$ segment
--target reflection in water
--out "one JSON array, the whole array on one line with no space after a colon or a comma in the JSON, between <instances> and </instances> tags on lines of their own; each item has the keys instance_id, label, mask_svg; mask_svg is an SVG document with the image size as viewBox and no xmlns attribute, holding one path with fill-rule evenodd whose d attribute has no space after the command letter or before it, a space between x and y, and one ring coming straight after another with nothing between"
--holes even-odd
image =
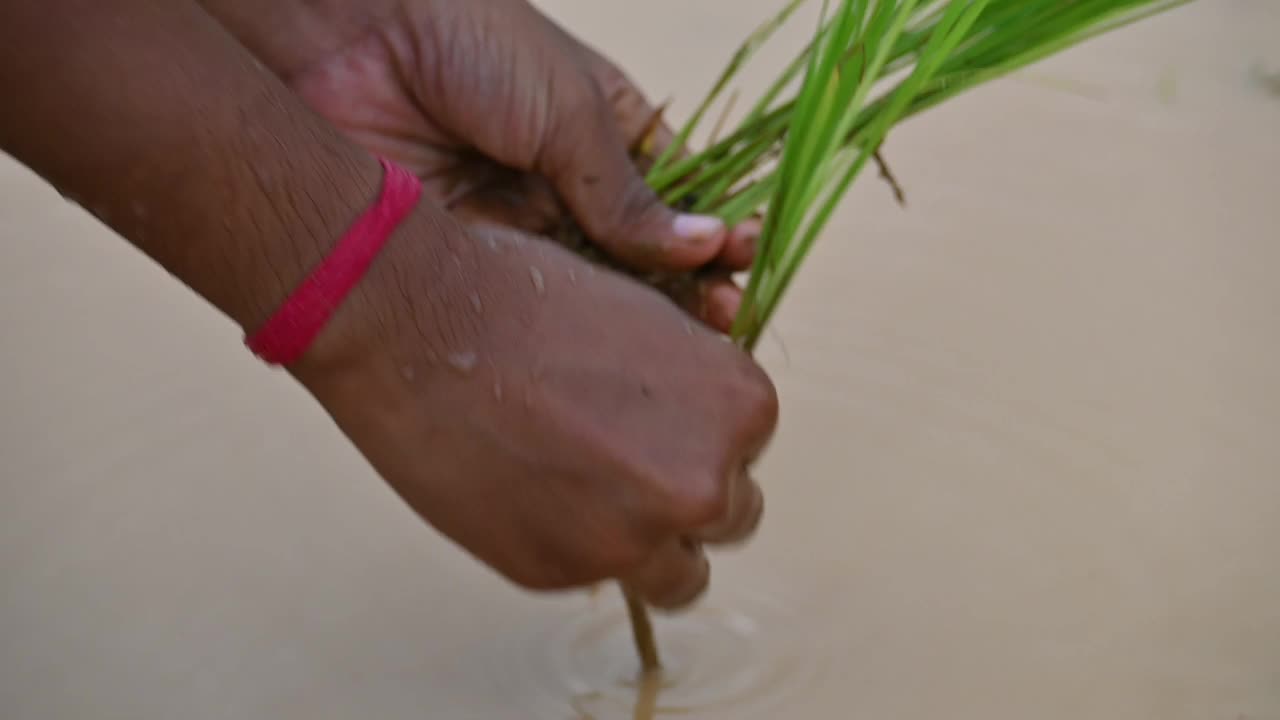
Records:
<instances>
[{"instance_id":1,"label":"reflection in water","mask_svg":"<svg viewBox=\"0 0 1280 720\"><path fill-rule=\"evenodd\" d=\"M646 674L639 669L623 600L614 593L569 610L563 624L529 637L504 635L499 673L513 682L506 687L534 717L549 720L649 720L670 716L701 717L776 718L796 692L814 684L824 659L823 646L796 628L805 625L796 618L798 603L771 598L734 596L732 610L708 604L681 615L658 620L657 630L663 653L663 670Z\"/></svg>"},{"instance_id":2,"label":"reflection in water","mask_svg":"<svg viewBox=\"0 0 1280 720\"><path fill-rule=\"evenodd\" d=\"M652 720L660 715L685 714L689 709L670 707L659 707L659 699L666 684L663 670L658 670L642 672L635 686L634 710L632 714L632 720ZM599 692L589 692L571 698L571 705L575 713L574 720L598 720L588 708L601 700L603 695Z\"/></svg>"},{"instance_id":3,"label":"reflection in water","mask_svg":"<svg viewBox=\"0 0 1280 720\"><path fill-rule=\"evenodd\" d=\"M643 673L637 688L636 705L632 720L652 720L658 712L658 701L663 685L663 672L659 669L657 670Z\"/></svg>"}]
</instances>

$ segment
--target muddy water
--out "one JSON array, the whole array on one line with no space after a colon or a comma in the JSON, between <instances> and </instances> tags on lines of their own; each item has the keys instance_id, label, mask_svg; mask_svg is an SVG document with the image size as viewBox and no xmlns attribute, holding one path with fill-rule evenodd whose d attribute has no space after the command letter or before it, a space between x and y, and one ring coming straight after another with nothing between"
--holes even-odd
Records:
<instances>
[{"instance_id":1,"label":"muddy water","mask_svg":"<svg viewBox=\"0 0 1280 720\"><path fill-rule=\"evenodd\" d=\"M376 480L299 389L247 359L234 329L17 167L0 164L0 478L0 716L14 720L77 718L637 718L1186 718L1280 718L1280 293L1274 281L1280 263L1279 6L1269 0L1225 0L1201 4L1059 59L911 124L890 140L889 157L910 195L906 213L874 182L859 187L807 270L762 354L784 396L784 429L761 470L771 497L766 526L750 549L716 558L714 591L695 612L658 622L669 674L661 688L636 688L622 604L613 593L537 599L513 591L419 525ZM688 99L753 18L724 19L725 8L774 4L556 1L546 5L622 58L650 88Z\"/></svg>"}]
</instances>

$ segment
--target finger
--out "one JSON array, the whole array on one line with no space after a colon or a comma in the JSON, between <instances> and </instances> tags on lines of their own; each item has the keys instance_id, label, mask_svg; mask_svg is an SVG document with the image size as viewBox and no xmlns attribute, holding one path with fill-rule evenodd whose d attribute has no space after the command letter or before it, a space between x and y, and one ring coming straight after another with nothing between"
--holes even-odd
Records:
<instances>
[{"instance_id":1,"label":"finger","mask_svg":"<svg viewBox=\"0 0 1280 720\"><path fill-rule=\"evenodd\" d=\"M672 139L671 131L664 121L665 105L653 111L648 122L636 131L631 131L619 121L624 136L628 141L628 153L641 172L647 175L671 143ZM677 153L683 157L686 153Z\"/></svg>"},{"instance_id":2,"label":"finger","mask_svg":"<svg viewBox=\"0 0 1280 720\"><path fill-rule=\"evenodd\" d=\"M614 64L592 49L584 47L595 79L613 111L616 123L634 159L644 168L665 151L674 139L674 133L665 120L666 105L654 106L642 91Z\"/></svg>"},{"instance_id":3,"label":"finger","mask_svg":"<svg viewBox=\"0 0 1280 720\"><path fill-rule=\"evenodd\" d=\"M705 281L701 292L702 298L701 319L714 329L726 334L730 332L742 302L743 291L727 277L718 279Z\"/></svg>"},{"instance_id":4,"label":"finger","mask_svg":"<svg viewBox=\"0 0 1280 720\"><path fill-rule=\"evenodd\" d=\"M592 50L588 50L597 81L613 110L616 121L635 163L644 171L674 142L674 133L664 120L666 105L654 107L641 90L615 65ZM722 254L715 260L718 266L737 271L749 269L754 259L756 246L763 228L763 222L758 218L751 218L730 229ZM687 148L682 147L676 155L687 156Z\"/></svg>"},{"instance_id":5,"label":"finger","mask_svg":"<svg viewBox=\"0 0 1280 720\"><path fill-rule=\"evenodd\" d=\"M714 525L699 532L699 539L710 544L721 545L740 543L749 538L757 528L763 515L764 505L764 497L760 487L745 470L731 486L729 508L724 519Z\"/></svg>"},{"instance_id":6,"label":"finger","mask_svg":"<svg viewBox=\"0 0 1280 720\"><path fill-rule=\"evenodd\" d=\"M710 327L721 333L729 333L742 302L743 292L727 275L711 275L671 283L661 288L685 311Z\"/></svg>"},{"instance_id":7,"label":"finger","mask_svg":"<svg viewBox=\"0 0 1280 720\"><path fill-rule=\"evenodd\" d=\"M703 594L708 586L710 575L709 562L699 543L690 540L673 539L659 548L646 563L623 580L649 604L658 609L674 610L686 607Z\"/></svg>"},{"instance_id":8,"label":"finger","mask_svg":"<svg viewBox=\"0 0 1280 720\"><path fill-rule=\"evenodd\" d=\"M643 179L627 153L626 147L610 111L594 87L590 88L593 100L581 111L565 110L557 119L550 139L539 158L539 171L548 177L580 226L590 238L617 259L639 270L689 270L703 265L720 255L729 233L721 220L710 216L679 213L664 205Z\"/></svg>"},{"instance_id":9,"label":"finger","mask_svg":"<svg viewBox=\"0 0 1280 720\"><path fill-rule=\"evenodd\" d=\"M733 271L744 271L751 268L755 258L761 235L763 231L763 221L757 218L749 218L730 229L724 248L716 261L717 266Z\"/></svg>"}]
</instances>

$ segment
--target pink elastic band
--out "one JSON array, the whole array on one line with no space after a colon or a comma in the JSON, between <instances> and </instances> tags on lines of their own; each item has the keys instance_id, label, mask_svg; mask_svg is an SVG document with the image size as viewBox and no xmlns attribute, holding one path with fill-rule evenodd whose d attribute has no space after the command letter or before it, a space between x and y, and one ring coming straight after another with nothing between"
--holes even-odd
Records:
<instances>
[{"instance_id":1,"label":"pink elastic band","mask_svg":"<svg viewBox=\"0 0 1280 720\"><path fill-rule=\"evenodd\" d=\"M335 247L256 333L246 339L246 344L253 353L269 364L286 365L297 361L306 351L350 292L362 278L392 233L416 206L422 191L421 183L413 174L385 159L380 159L384 174L382 190L374 205L356 221Z\"/></svg>"}]
</instances>

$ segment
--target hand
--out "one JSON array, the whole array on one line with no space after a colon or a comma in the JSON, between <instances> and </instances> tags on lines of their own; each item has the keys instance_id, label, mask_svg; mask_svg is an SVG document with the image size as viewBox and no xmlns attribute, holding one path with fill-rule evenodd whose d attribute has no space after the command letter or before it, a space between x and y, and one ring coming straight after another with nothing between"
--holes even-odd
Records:
<instances>
[{"instance_id":1,"label":"hand","mask_svg":"<svg viewBox=\"0 0 1280 720\"><path fill-rule=\"evenodd\" d=\"M648 190L628 151L649 140L660 151L671 139L657 112L617 67L566 33L524 0L412 0L360 3L358 14L350 0L319 3L321 19L281 23L298 30L267 33L243 25L261 14L257 9L236 23L237 0L208 1L274 65L303 100L368 150L395 160L423 177L429 194L468 222L500 224L542 234L552 231L570 214L587 235L617 260L638 271L718 268L682 303L718 329L727 332L741 296L727 275L750 266L760 225L752 220L728 233L715 218L677 215ZM304 29L320 25L325 30L307 36Z\"/></svg>"},{"instance_id":2,"label":"hand","mask_svg":"<svg viewBox=\"0 0 1280 720\"><path fill-rule=\"evenodd\" d=\"M462 225L437 205L424 199L293 373L327 409L379 472L425 518L504 574L530 587L558 589L614 577L631 581L654 603L672 607L690 599L706 582L706 566L697 543L731 541L746 536L760 515L760 493L744 470L770 436L777 412L773 389L747 356L709 331L700 330L653 290L592 266L543 240ZM0 95L25 98L19 112L0 112L0 145L90 209L246 330L251 332L303 278L373 196L381 175L376 162L308 109L190 0L140 4L129 0L29 0L0 4ZM271 13L283 4L257 4L251 10Z\"/></svg>"},{"instance_id":3,"label":"hand","mask_svg":"<svg viewBox=\"0 0 1280 720\"><path fill-rule=\"evenodd\" d=\"M629 582L653 605L669 609L691 602L708 583L708 565L699 544L741 541L758 523L764 501L746 469L772 434L778 405L770 383L748 356L713 332L699 328L655 291L592 265L547 241L499 229L471 229L420 213L388 246L363 285L296 373L380 473L420 515L479 558L522 586L537 589L571 588L613 578Z\"/></svg>"}]
</instances>

